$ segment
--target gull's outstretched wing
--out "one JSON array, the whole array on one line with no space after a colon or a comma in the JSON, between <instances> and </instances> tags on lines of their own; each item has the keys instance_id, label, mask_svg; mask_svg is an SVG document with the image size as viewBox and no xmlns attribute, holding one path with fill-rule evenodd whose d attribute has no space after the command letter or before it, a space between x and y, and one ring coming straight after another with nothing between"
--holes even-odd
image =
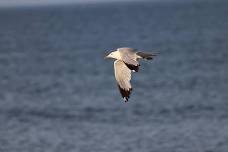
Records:
<instances>
[{"instance_id":1,"label":"gull's outstretched wing","mask_svg":"<svg viewBox=\"0 0 228 152\"><path fill-rule=\"evenodd\" d=\"M141 58L143 59L152 60L153 58L154 57L158 55L154 53L152 54L153 53L140 52L136 52L137 58L137 60Z\"/></svg>"},{"instance_id":2,"label":"gull's outstretched wing","mask_svg":"<svg viewBox=\"0 0 228 152\"><path fill-rule=\"evenodd\" d=\"M120 92L125 102L127 102L130 96L132 89L130 82L131 78L131 71L126 65L123 61L119 60L117 60L114 62L114 66L115 76Z\"/></svg>"},{"instance_id":3,"label":"gull's outstretched wing","mask_svg":"<svg viewBox=\"0 0 228 152\"><path fill-rule=\"evenodd\" d=\"M140 71L139 70L140 63L139 65L138 61L135 60L130 57L131 56L126 55L122 57L123 62L124 62L129 69L134 71L136 72Z\"/></svg>"},{"instance_id":4,"label":"gull's outstretched wing","mask_svg":"<svg viewBox=\"0 0 228 152\"><path fill-rule=\"evenodd\" d=\"M140 64L139 66L139 64L137 60L136 51L135 53L136 49L130 48L119 48L118 50L120 53L121 58L123 61L127 66L130 70L135 70L133 71L138 72Z\"/></svg>"}]
</instances>

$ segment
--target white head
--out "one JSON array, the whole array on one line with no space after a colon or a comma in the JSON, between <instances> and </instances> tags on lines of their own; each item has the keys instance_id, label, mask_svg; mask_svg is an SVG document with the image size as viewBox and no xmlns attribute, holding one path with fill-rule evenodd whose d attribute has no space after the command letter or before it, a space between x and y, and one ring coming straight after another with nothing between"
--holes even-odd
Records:
<instances>
[{"instance_id":1,"label":"white head","mask_svg":"<svg viewBox=\"0 0 228 152\"><path fill-rule=\"evenodd\" d=\"M105 57L106 58L120 59L120 55L118 51L114 51L112 52Z\"/></svg>"}]
</instances>

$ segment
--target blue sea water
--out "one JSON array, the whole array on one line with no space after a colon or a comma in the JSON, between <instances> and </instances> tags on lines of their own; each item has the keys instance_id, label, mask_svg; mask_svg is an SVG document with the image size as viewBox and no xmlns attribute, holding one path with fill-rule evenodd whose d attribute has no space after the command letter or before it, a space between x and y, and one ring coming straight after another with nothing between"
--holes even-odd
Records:
<instances>
[{"instance_id":1,"label":"blue sea water","mask_svg":"<svg viewBox=\"0 0 228 152\"><path fill-rule=\"evenodd\" d=\"M121 152L228 152L228 147L228 17L228 2L224 0L219 1L157 2L149 2L101 4L85 4L68 6L29 8L0 9L0 152ZM123 46L128 46L148 51L161 53L153 61L142 61L139 73L133 73L132 85L134 89L129 102L125 104L120 96L114 77L112 60L104 60L104 56L111 50Z\"/></svg>"}]
</instances>

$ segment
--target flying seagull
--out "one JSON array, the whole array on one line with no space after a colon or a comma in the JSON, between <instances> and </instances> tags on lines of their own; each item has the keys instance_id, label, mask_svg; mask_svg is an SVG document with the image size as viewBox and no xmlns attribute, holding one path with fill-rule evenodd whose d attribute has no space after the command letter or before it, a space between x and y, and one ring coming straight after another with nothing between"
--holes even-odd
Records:
<instances>
[{"instance_id":1,"label":"flying seagull","mask_svg":"<svg viewBox=\"0 0 228 152\"><path fill-rule=\"evenodd\" d=\"M122 96L124 101L127 102L130 97L131 91L132 91L132 87L130 83L131 77L131 72L137 72L139 71L139 67L140 65L138 61L141 59L151 60L156 54L147 53L139 51L137 51L137 49L125 47L121 48L119 48L113 51L104 58L112 58L117 60L114 63L114 67L115 79L116 79L119 90Z\"/></svg>"}]
</instances>

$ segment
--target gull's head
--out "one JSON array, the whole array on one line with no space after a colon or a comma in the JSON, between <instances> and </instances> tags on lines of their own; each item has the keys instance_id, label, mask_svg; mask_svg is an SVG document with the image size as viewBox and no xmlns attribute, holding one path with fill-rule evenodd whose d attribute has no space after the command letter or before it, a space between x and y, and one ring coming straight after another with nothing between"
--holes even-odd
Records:
<instances>
[{"instance_id":1,"label":"gull's head","mask_svg":"<svg viewBox=\"0 0 228 152\"><path fill-rule=\"evenodd\" d=\"M106 59L109 58L117 59L118 55L118 52L117 51L113 51L110 53L105 57Z\"/></svg>"}]
</instances>

